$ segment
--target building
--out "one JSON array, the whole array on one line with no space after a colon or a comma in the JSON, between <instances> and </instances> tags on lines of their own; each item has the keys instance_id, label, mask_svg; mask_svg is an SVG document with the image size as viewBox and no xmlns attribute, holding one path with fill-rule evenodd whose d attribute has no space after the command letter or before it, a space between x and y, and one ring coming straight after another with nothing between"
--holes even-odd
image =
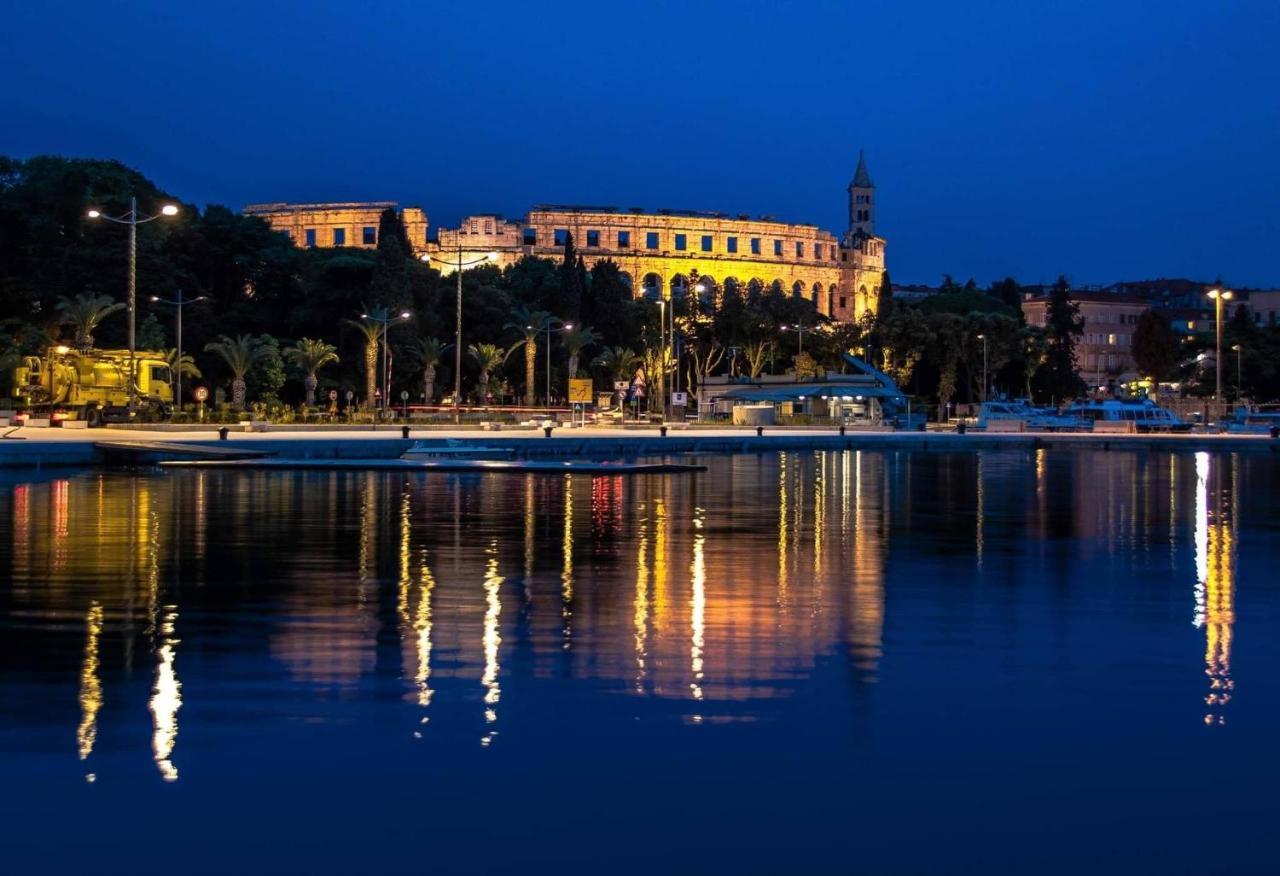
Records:
<instances>
[{"instance_id":1,"label":"building","mask_svg":"<svg viewBox=\"0 0 1280 876\"><path fill-rule=\"evenodd\" d=\"M1086 291L1072 290L1069 300L1078 306L1083 325L1083 332L1076 345L1076 362L1082 378L1091 389L1113 387L1118 383L1136 376L1132 352L1134 332L1141 314L1150 308L1147 302L1137 297L1102 291ZM1028 325L1046 327L1049 296L1027 293L1022 303L1022 309Z\"/></svg>"},{"instance_id":2,"label":"building","mask_svg":"<svg viewBox=\"0 0 1280 876\"><path fill-rule=\"evenodd\" d=\"M1254 290L1250 292L1248 303L1256 324L1260 326L1268 326L1272 327L1280 325L1280 290Z\"/></svg>"},{"instance_id":3,"label":"building","mask_svg":"<svg viewBox=\"0 0 1280 876\"><path fill-rule=\"evenodd\" d=\"M811 225L783 223L767 216L755 219L710 212L593 206L539 205L517 222L492 213L467 216L456 229L441 228L423 255L444 272L485 262L506 268L527 256L561 259L569 236L588 269L605 259L615 262L636 294L668 297L699 283L721 294L742 293L752 286L774 287L812 301L819 312L839 320L854 321L875 308L885 265L885 239L874 234L874 186L861 155L848 190L849 224L843 237Z\"/></svg>"},{"instance_id":4,"label":"building","mask_svg":"<svg viewBox=\"0 0 1280 876\"><path fill-rule=\"evenodd\" d=\"M376 248L381 213L388 208L397 210L414 251L421 252L426 247L429 224L427 214L418 207L399 208L396 202L385 201L300 204L275 203L246 206L243 213L265 219L275 230L287 233L298 247L341 247Z\"/></svg>"}]
</instances>

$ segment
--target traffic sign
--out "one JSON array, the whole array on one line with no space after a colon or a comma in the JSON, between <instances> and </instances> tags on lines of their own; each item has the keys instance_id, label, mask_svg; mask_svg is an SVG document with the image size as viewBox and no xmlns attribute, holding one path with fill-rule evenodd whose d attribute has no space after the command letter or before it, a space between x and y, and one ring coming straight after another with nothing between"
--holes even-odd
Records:
<instances>
[{"instance_id":1,"label":"traffic sign","mask_svg":"<svg viewBox=\"0 0 1280 876\"><path fill-rule=\"evenodd\" d=\"M588 404L592 402L593 386L593 381L589 378L571 378L569 381L569 402L576 403Z\"/></svg>"},{"instance_id":2,"label":"traffic sign","mask_svg":"<svg viewBox=\"0 0 1280 876\"><path fill-rule=\"evenodd\" d=\"M674 406L683 406L687 405L687 392L677 392L673 391L671 394L671 404Z\"/></svg>"},{"instance_id":3,"label":"traffic sign","mask_svg":"<svg viewBox=\"0 0 1280 876\"><path fill-rule=\"evenodd\" d=\"M338 398L338 392L335 388L335 390L330 390L328 396L331 401L336 401Z\"/></svg>"},{"instance_id":4,"label":"traffic sign","mask_svg":"<svg viewBox=\"0 0 1280 876\"><path fill-rule=\"evenodd\" d=\"M195 388L193 395L198 402L205 402L208 398L209 394L208 387L200 386Z\"/></svg>"},{"instance_id":5,"label":"traffic sign","mask_svg":"<svg viewBox=\"0 0 1280 876\"><path fill-rule=\"evenodd\" d=\"M400 397L402 401L407 401L409 397L410 393L406 390L401 390Z\"/></svg>"}]
</instances>

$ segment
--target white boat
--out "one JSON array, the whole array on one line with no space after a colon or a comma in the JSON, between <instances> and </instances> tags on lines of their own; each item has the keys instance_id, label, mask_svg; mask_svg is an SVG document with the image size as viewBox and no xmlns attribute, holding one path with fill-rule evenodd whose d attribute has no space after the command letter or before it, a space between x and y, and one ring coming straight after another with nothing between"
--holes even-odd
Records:
<instances>
[{"instance_id":1,"label":"white boat","mask_svg":"<svg viewBox=\"0 0 1280 876\"><path fill-rule=\"evenodd\" d=\"M442 443L436 443L417 441L399 457L404 460L446 460L453 459L498 460L510 459L514 454L514 448L486 446L474 444L451 438Z\"/></svg>"},{"instance_id":2,"label":"white boat","mask_svg":"<svg viewBox=\"0 0 1280 876\"><path fill-rule=\"evenodd\" d=\"M1108 424L1107 428L1113 428L1109 424L1130 424L1133 432L1188 432L1191 428L1191 424L1181 419L1170 411L1156 404L1148 398L1137 399L1115 399L1079 401L1064 409L1063 414L1082 418L1090 422L1096 428L1098 424Z\"/></svg>"},{"instance_id":3,"label":"white boat","mask_svg":"<svg viewBox=\"0 0 1280 876\"><path fill-rule=\"evenodd\" d=\"M994 432L999 431L1080 431L1090 429L1091 423L1082 417L1063 413L1052 407L1035 407L1025 399L987 401L981 405L977 424L978 428Z\"/></svg>"},{"instance_id":4,"label":"white boat","mask_svg":"<svg viewBox=\"0 0 1280 876\"><path fill-rule=\"evenodd\" d=\"M1250 407L1242 405L1236 408L1228 418L1224 418L1223 425L1227 432L1237 434L1270 434L1273 428L1280 428L1280 406L1256 406Z\"/></svg>"}]
</instances>

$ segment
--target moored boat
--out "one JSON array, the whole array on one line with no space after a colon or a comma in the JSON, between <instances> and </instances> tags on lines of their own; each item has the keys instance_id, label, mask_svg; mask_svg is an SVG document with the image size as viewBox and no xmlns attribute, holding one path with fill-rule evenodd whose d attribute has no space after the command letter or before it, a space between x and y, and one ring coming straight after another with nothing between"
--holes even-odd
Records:
<instances>
[{"instance_id":1,"label":"moored boat","mask_svg":"<svg viewBox=\"0 0 1280 876\"><path fill-rule=\"evenodd\" d=\"M982 404L979 411L978 428L990 431L1081 431L1090 429L1090 422L1082 417L1065 414L1052 407L1036 407L1024 399L988 401Z\"/></svg>"},{"instance_id":2,"label":"moored boat","mask_svg":"<svg viewBox=\"0 0 1280 876\"><path fill-rule=\"evenodd\" d=\"M1147 398L1136 399L1114 399L1078 401L1064 409L1063 414L1079 417L1091 423L1094 431L1131 431L1144 433L1157 432L1188 432L1192 425Z\"/></svg>"}]
</instances>

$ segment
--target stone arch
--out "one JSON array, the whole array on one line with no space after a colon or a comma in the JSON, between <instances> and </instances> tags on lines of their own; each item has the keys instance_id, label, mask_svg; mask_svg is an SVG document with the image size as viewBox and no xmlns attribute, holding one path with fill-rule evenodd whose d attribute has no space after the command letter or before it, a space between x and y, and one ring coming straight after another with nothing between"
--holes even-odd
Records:
<instances>
[{"instance_id":1,"label":"stone arch","mask_svg":"<svg viewBox=\"0 0 1280 876\"><path fill-rule=\"evenodd\" d=\"M811 297L815 305L820 301L822 294L824 290L822 284L819 282L813 282L811 289Z\"/></svg>"},{"instance_id":2,"label":"stone arch","mask_svg":"<svg viewBox=\"0 0 1280 876\"><path fill-rule=\"evenodd\" d=\"M645 297L652 298L660 298L663 293L663 278L659 274L652 272L645 274L642 280L642 293Z\"/></svg>"},{"instance_id":3,"label":"stone arch","mask_svg":"<svg viewBox=\"0 0 1280 876\"><path fill-rule=\"evenodd\" d=\"M723 285L723 292L725 296L731 296L742 297L744 291L742 285L736 277L730 276L725 278Z\"/></svg>"},{"instance_id":4,"label":"stone arch","mask_svg":"<svg viewBox=\"0 0 1280 876\"><path fill-rule=\"evenodd\" d=\"M797 280L792 285L791 289L793 297L804 297L805 289L805 284L801 281Z\"/></svg>"},{"instance_id":5,"label":"stone arch","mask_svg":"<svg viewBox=\"0 0 1280 876\"><path fill-rule=\"evenodd\" d=\"M624 271L619 271L619 277L622 283L630 290L634 293L634 283L631 273Z\"/></svg>"},{"instance_id":6,"label":"stone arch","mask_svg":"<svg viewBox=\"0 0 1280 876\"><path fill-rule=\"evenodd\" d=\"M698 275L695 286L700 285L705 288L699 295L700 300L704 303L710 303L718 301L720 290L719 284L714 276L707 274L705 275Z\"/></svg>"},{"instance_id":7,"label":"stone arch","mask_svg":"<svg viewBox=\"0 0 1280 876\"><path fill-rule=\"evenodd\" d=\"M784 292L784 284L780 279L776 279L769 285L769 291L781 293Z\"/></svg>"},{"instance_id":8,"label":"stone arch","mask_svg":"<svg viewBox=\"0 0 1280 876\"><path fill-rule=\"evenodd\" d=\"M675 273L670 280L670 290L673 297L678 294L683 295L687 294L688 286L688 279L683 273Z\"/></svg>"},{"instance_id":9,"label":"stone arch","mask_svg":"<svg viewBox=\"0 0 1280 876\"><path fill-rule=\"evenodd\" d=\"M867 287L863 284L859 289L857 297L854 302L855 308L855 318L860 318L862 314L856 310L860 307L864 309L869 308L869 299Z\"/></svg>"},{"instance_id":10,"label":"stone arch","mask_svg":"<svg viewBox=\"0 0 1280 876\"><path fill-rule=\"evenodd\" d=\"M757 296L763 295L766 289L764 282L758 278L753 278L748 281L746 288L748 295Z\"/></svg>"}]
</instances>

